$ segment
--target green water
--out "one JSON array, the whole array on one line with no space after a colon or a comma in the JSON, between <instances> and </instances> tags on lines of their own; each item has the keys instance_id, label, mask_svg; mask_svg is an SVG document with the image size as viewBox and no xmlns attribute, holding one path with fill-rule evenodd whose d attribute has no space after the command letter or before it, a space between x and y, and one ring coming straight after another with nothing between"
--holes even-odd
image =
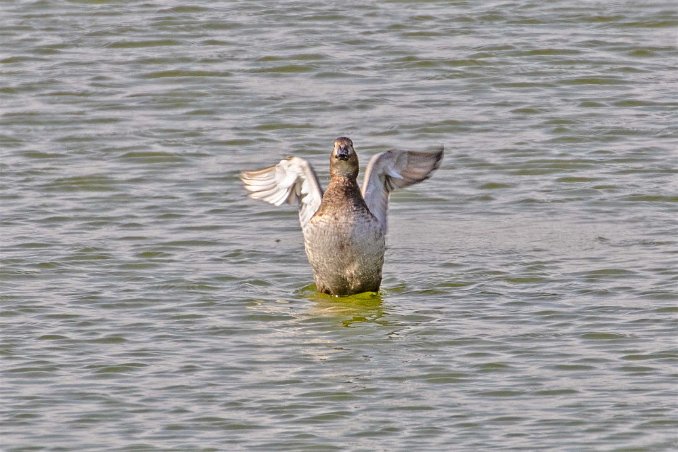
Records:
<instances>
[{"instance_id":1,"label":"green water","mask_svg":"<svg viewBox=\"0 0 678 452\"><path fill-rule=\"evenodd\" d=\"M123 2L107 1L5 2L0 6L0 449L5 450L579 450L675 450L678 446L678 13L675 2L443 2L425 1L345 2ZM432 179L392 197L383 290L379 295L337 299L314 293L295 211L248 200L237 178L239 171L267 166L290 154L308 158L325 183L327 157L335 136L351 136L364 166L372 154L391 148L426 150L445 144L446 160Z\"/></svg>"}]
</instances>

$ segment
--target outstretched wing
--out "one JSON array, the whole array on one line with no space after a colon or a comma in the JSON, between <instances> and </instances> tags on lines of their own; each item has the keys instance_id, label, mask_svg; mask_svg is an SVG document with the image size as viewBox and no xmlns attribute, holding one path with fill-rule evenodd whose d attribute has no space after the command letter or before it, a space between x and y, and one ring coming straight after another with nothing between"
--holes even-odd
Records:
<instances>
[{"instance_id":1,"label":"outstretched wing","mask_svg":"<svg viewBox=\"0 0 678 452\"><path fill-rule=\"evenodd\" d=\"M387 220L388 200L391 192L398 188L403 188L420 182L430 177L433 172L440 166L444 151L442 145L439 150L432 152L422 152L390 150L373 156L370 160L366 172L362 188L362 194L368 208L381 224L385 231L387 227Z\"/></svg>"},{"instance_id":2,"label":"outstretched wing","mask_svg":"<svg viewBox=\"0 0 678 452\"><path fill-rule=\"evenodd\" d=\"M280 161L277 165L255 171L243 171L240 176L251 198L265 201L278 206L286 202L290 204L298 203L300 223L303 229L320 206L323 193L315 173L311 165L304 159L296 157L291 157Z\"/></svg>"}]
</instances>

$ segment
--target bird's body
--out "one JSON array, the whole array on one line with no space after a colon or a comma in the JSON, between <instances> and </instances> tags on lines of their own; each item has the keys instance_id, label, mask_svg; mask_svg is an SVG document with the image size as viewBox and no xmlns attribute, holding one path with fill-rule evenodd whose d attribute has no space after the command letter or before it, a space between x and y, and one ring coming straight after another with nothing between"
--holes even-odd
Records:
<instances>
[{"instance_id":1,"label":"bird's body","mask_svg":"<svg viewBox=\"0 0 678 452\"><path fill-rule=\"evenodd\" d=\"M377 220L371 213L365 203L355 180L339 178L333 180L324 194L321 205L304 230L304 240L307 257L313 269L317 290L321 292L336 294L343 294L378 291L381 280L385 248L385 232Z\"/></svg>"},{"instance_id":2,"label":"bird's body","mask_svg":"<svg viewBox=\"0 0 678 452\"><path fill-rule=\"evenodd\" d=\"M304 159L294 157L281 161L278 165L260 170L241 173L241 177L251 197L279 205L285 202L299 204L299 214L307 257L312 268L316 285L318 291L334 295L346 295L379 290L384 259L388 198L392 190L425 180L438 167L443 154L442 149L433 153L390 151L376 155L370 161L361 191L357 183L358 160L350 139L341 137L336 140L330 159L330 181L324 194L312 168Z\"/></svg>"}]
</instances>

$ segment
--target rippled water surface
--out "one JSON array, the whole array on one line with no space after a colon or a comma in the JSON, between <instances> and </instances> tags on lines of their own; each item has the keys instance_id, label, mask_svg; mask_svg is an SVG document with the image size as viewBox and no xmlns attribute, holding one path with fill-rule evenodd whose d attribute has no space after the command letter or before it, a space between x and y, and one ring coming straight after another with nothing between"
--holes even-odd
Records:
<instances>
[{"instance_id":1,"label":"rippled water surface","mask_svg":"<svg viewBox=\"0 0 678 452\"><path fill-rule=\"evenodd\" d=\"M675 450L678 446L678 12L675 2L500 1L246 2L130 2L85 0L4 2L0 6L0 440L1 450L377 450L594 449ZM271 165L290 153L310 159L325 182L330 144L339 135L351 136L362 159L388 148L427 150L445 144L444 164L431 180L393 196L382 293L339 299L315 295L294 207L279 208L247 199L237 177L240 170Z\"/></svg>"}]
</instances>

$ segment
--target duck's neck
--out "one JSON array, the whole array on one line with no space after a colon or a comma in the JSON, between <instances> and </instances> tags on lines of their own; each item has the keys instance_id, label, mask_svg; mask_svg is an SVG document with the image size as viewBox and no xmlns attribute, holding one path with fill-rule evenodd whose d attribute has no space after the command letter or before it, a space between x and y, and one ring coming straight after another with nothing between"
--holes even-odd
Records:
<instances>
[{"instance_id":1,"label":"duck's neck","mask_svg":"<svg viewBox=\"0 0 678 452\"><path fill-rule=\"evenodd\" d=\"M355 176L338 176L336 175L331 178L323 197L322 206L329 208L330 205L336 208L343 205L348 206L350 210L365 208L366 206Z\"/></svg>"},{"instance_id":2,"label":"duck's neck","mask_svg":"<svg viewBox=\"0 0 678 452\"><path fill-rule=\"evenodd\" d=\"M328 190L333 189L359 189L357 181L357 177L350 175L345 176L343 175L333 175L330 179L328 186Z\"/></svg>"}]
</instances>

